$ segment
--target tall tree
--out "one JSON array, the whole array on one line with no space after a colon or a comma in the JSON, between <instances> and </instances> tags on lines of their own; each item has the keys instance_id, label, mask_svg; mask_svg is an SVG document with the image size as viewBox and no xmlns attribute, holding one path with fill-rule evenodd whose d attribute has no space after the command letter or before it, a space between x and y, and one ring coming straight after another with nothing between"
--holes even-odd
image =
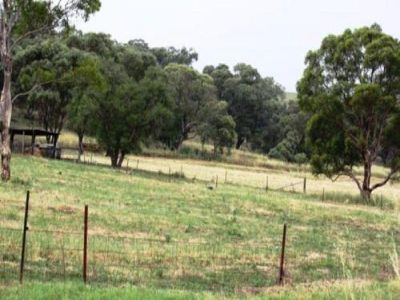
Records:
<instances>
[{"instance_id":1,"label":"tall tree","mask_svg":"<svg viewBox=\"0 0 400 300\"><path fill-rule=\"evenodd\" d=\"M210 75L214 80L214 83L217 89L217 94L219 99L225 99L225 82L233 77L233 75L230 70L228 66L224 64L220 64L216 67L215 67L211 65L204 68L203 73Z\"/></svg>"},{"instance_id":2,"label":"tall tree","mask_svg":"<svg viewBox=\"0 0 400 300\"><path fill-rule=\"evenodd\" d=\"M83 141L86 134L95 132L92 130L94 121L92 115L97 101L99 97L104 94L106 87L106 83L103 75L100 69L100 63L99 59L94 58L90 55L90 60L79 68L78 72L76 72L78 76L74 76L74 85L69 92L71 98L66 109L67 109L67 115L68 127L76 133L78 137L78 144L79 148L78 153L78 161L80 160L81 156L84 152Z\"/></svg>"},{"instance_id":3,"label":"tall tree","mask_svg":"<svg viewBox=\"0 0 400 300\"><path fill-rule=\"evenodd\" d=\"M260 149L260 145L267 144L259 139L262 138L268 140L274 139L275 131L271 130L274 123L272 120L274 115L278 112L280 100L284 97L283 89L270 78L262 78L257 69L249 65L241 63L236 65L232 74L227 66L221 65L214 69L207 67L205 71L210 72L218 89L218 94L220 98L228 102L228 112L233 117L236 124L237 138L236 148L239 149L246 141L254 149Z\"/></svg>"},{"instance_id":4,"label":"tall tree","mask_svg":"<svg viewBox=\"0 0 400 300\"><path fill-rule=\"evenodd\" d=\"M308 114L300 110L298 101L292 100L287 103L282 111L278 116L276 123L276 127L279 129L278 142L274 147L270 149L268 155L273 158L291 162L298 162L296 158L302 157L307 159L307 151L305 147L305 132L308 119Z\"/></svg>"},{"instance_id":5,"label":"tall tree","mask_svg":"<svg viewBox=\"0 0 400 300\"><path fill-rule=\"evenodd\" d=\"M228 104L224 101L216 101L209 104L209 106L204 108L202 113L205 115L202 118L202 123L198 127L197 131L204 146L205 142L211 142L214 147L214 156L224 153L224 148L227 148L229 152L234 145L236 140L235 123L232 117L228 114L227 110Z\"/></svg>"},{"instance_id":6,"label":"tall tree","mask_svg":"<svg viewBox=\"0 0 400 300\"><path fill-rule=\"evenodd\" d=\"M13 102L17 96L12 97L12 82L13 60L15 49L23 40L32 36L49 32L55 29L59 29L69 27L69 20L73 17L77 16L82 17L87 20L89 15L100 9L100 0L76 0L58 1L44 0L40 1L28 0L3 0L0 4L0 57L3 68L3 74L4 78L0 104L1 155L2 171L1 178L5 181L9 181L11 174L11 169L10 164L11 156L10 137L9 132L11 121L13 106Z\"/></svg>"},{"instance_id":7,"label":"tall tree","mask_svg":"<svg viewBox=\"0 0 400 300\"><path fill-rule=\"evenodd\" d=\"M196 135L196 129L203 121L204 111L207 107L211 107L210 104L217 101L216 90L211 77L207 75L200 74L191 67L185 65L171 64L164 68L168 76L170 86L175 102L174 108L175 122L171 128L166 128L164 135L164 142L172 148L176 149L180 147L185 140L192 138Z\"/></svg>"},{"instance_id":8,"label":"tall tree","mask_svg":"<svg viewBox=\"0 0 400 300\"><path fill-rule=\"evenodd\" d=\"M105 149L113 167L121 167L126 155L130 153L140 151L140 147L142 142L151 137L157 138L157 130L164 127L172 116L169 108L172 102L169 93L167 78L163 70L156 67L151 67L147 70L144 78L136 83L128 74L123 65L110 61L106 61L104 65L104 74L108 83L108 87L105 93L96 101L93 113L97 139L101 146Z\"/></svg>"},{"instance_id":9,"label":"tall tree","mask_svg":"<svg viewBox=\"0 0 400 300\"><path fill-rule=\"evenodd\" d=\"M81 98L86 93L90 93L96 89L101 88L102 82L100 71L96 58L92 55L83 51L67 47L61 39L57 38L52 38L40 41L35 41L16 53L15 58L15 66L18 67L18 78L16 86L17 88L30 91L28 98L30 105L38 114L39 121L44 129L54 132L59 134L64 127L68 111L68 107L72 101L79 94ZM46 84L40 84L46 82Z\"/></svg>"},{"instance_id":10,"label":"tall tree","mask_svg":"<svg viewBox=\"0 0 400 300\"><path fill-rule=\"evenodd\" d=\"M306 59L306 67L303 77L298 84L298 88L300 103L303 110L311 114L311 118L308 123L307 134L308 143L312 152L311 163L315 174L324 174L333 179L343 175L351 178L355 183L365 201L369 201L374 190L383 186L397 174L400 169L400 133L399 129L400 113L399 97L400 93L400 44L398 40L384 33L378 25L352 30L347 30L341 35L330 35L323 40L320 49L308 53ZM390 158L386 162L386 166L390 169L385 178L379 181L373 180L372 167L377 161L382 150L390 151ZM360 165L363 169L363 174L360 179L354 168Z\"/></svg>"}]
</instances>

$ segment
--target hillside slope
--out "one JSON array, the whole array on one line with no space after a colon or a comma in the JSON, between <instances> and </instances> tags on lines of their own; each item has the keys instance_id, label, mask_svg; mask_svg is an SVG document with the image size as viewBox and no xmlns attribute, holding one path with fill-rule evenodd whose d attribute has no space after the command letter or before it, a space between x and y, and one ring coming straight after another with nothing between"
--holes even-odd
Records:
<instances>
[{"instance_id":1,"label":"hillside slope","mask_svg":"<svg viewBox=\"0 0 400 300\"><path fill-rule=\"evenodd\" d=\"M17 278L25 192L31 190L30 214L25 281L38 282L79 280L81 276L83 211L84 204L89 204L89 284L116 287L128 284L144 288L182 290L192 293L206 293L218 297L263 294L276 287L283 223L289 224L286 259L286 284L296 286L349 281L388 281L394 278L400 267L395 259L400 247L400 220L396 211L331 203L323 203L311 195L269 191L253 187L220 183L216 189L201 181L136 170L131 174L100 166L86 166L64 161L50 161L38 158L15 156L13 160L13 180L8 184L0 186L0 278L12 286ZM385 290L388 285L378 287Z\"/></svg>"}]
</instances>

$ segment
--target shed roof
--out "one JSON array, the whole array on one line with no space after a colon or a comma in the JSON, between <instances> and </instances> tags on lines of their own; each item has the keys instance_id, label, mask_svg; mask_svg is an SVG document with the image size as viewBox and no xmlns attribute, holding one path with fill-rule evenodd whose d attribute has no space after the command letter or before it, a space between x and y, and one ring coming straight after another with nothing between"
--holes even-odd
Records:
<instances>
[{"instance_id":1,"label":"shed roof","mask_svg":"<svg viewBox=\"0 0 400 300\"><path fill-rule=\"evenodd\" d=\"M59 134L57 133L41 129L32 129L17 128L19 129L14 128L10 128L10 134L13 135L18 135L37 136L58 136Z\"/></svg>"}]
</instances>

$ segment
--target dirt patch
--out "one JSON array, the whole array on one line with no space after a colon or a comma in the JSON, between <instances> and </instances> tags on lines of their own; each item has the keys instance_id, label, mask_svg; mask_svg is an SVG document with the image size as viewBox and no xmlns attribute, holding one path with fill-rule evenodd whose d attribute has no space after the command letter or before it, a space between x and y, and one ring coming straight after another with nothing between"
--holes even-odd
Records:
<instances>
[{"instance_id":1,"label":"dirt patch","mask_svg":"<svg viewBox=\"0 0 400 300\"><path fill-rule=\"evenodd\" d=\"M77 211L77 209L69 206L63 205L64 206L55 207L49 206L48 209L49 210L56 213L71 214L75 214Z\"/></svg>"}]
</instances>

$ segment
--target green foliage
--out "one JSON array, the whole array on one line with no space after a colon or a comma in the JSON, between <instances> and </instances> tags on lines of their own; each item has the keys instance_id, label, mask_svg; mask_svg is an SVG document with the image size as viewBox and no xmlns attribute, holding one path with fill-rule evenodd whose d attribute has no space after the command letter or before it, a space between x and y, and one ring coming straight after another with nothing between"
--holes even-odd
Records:
<instances>
[{"instance_id":1,"label":"green foliage","mask_svg":"<svg viewBox=\"0 0 400 300\"><path fill-rule=\"evenodd\" d=\"M304 153L297 153L294 157L294 162L295 162L301 165L306 163L308 160L307 155Z\"/></svg>"},{"instance_id":2,"label":"green foliage","mask_svg":"<svg viewBox=\"0 0 400 300\"><path fill-rule=\"evenodd\" d=\"M316 174L324 174L330 177L337 175L348 175L356 182L365 199L369 199L372 191L385 184L399 169L400 139L398 130L394 132L393 127L399 117L400 109L398 98L400 91L400 45L399 41L383 33L378 25L369 26L352 31L347 29L343 34L336 36L332 35L325 38L319 50L309 52L306 59L307 67L301 80L298 84L298 90L301 108L312 115L308 123L307 134L307 141L312 153L311 163ZM385 162L391 169L387 179L375 185L371 185L371 167L383 153L386 157ZM357 164L364 164L364 177L361 181L355 177L352 170Z\"/></svg>"},{"instance_id":3,"label":"green foliage","mask_svg":"<svg viewBox=\"0 0 400 300\"><path fill-rule=\"evenodd\" d=\"M181 49L177 49L173 47L166 48L162 47L154 48L150 49L151 53L156 57L157 61L160 66L164 67L170 64L176 64L191 65L193 62L198 60L198 54L192 49L183 48ZM141 46L144 44L138 44ZM136 45L136 43L133 44Z\"/></svg>"},{"instance_id":4,"label":"green foliage","mask_svg":"<svg viewBox=\"0 0 400 300\"><path fill-rule=\"evenodd\" d=\"M43 1L33 0L26 1L22 0L17 0L9 4L12 8L13 12L17 14L16 23L13 27L13 35L18 40L22 37L31 37L35 35L46 34L54 32L54 30L63 29L69 29L71 25L70 23L71 19L79 17L83 18L85 21L88 20L89 16L100 10L101 6L100 0L72 0L67 3L62 1L46 0Z\"/></svg>"},{"instance_id":5,"label":"green foliage","mask_svg":"<svg viewBox=\"0 0 400 300\"><path fill-rule=\"evenodd\" d=\"M204 107L203 112L202 122L199 126L198 131L200 137L203 144L207 142L211 141L214 146L214 155L217 155L217 153L223 154L223 149L226 147L229 151L234 145L236 140L235 123L233 119L227 112L227 103L223 101L216 101L211 103L206 107Z\"/></svg>"},{"instance_id":6,"label":"green foliage","mask_svg":"<svg viewBox=\"0 0 400 300\"><path fill-rule=\"evenodd\" d=\"M155 137L159 128L162 128L171 117L169 109L172 104L168 89L166 76L162 70L155 67L149 68L144 77L141 81L137 82L127 74L128 72L124 65L111 61L104 61L103 73L108 83L107 91L99 97L93 112L97 138L100 144L111 158L111 162L114 167L121 167L123 161L126 154L139 151L141 142L151 137Z\"/></svg>"},{"instance_id":7,"label":"green foliage","mask_svg":"<svg viewBox=\"0 0 400 300\"><path fill-rule=\"evenodd\" d=\"M218 96L228 102L228 112L233 118L236 124L237 140L236 148L240 148L246 141L253 149L268 150L271 146L277 144L277 135L280 129L275 126L277 122L276 118L283 106L280 102L284 95L282 88L274 82L273 78L262 78L256 69L249 65L243 64L239 64L234 67L234 73L232 74L227 66L222 64L216 67L208 66L203 71L213 77L218 92Z\"/></svg>"},{"instance_id":8,"label":"green foliage","mask_svg":"<svg viewBox=\"0 0 400 300\"><path fill-rule=\"evenodd\" d=\"M112 40L110 35L102 33L87 33L83 34L79 32L74 32L76 33L70 35L66 40L66 42L69 47L92 53L101 57L111 57L114 55L115 47L116 42Z\"/></svg>"},{"instance_id":9,"label":"green foliage","mask_svg":"<svg viewBox=\"0 0 400 300\"><path fill-rule=\"evenodd\" d=\"M305 163L307 160L305 145L305 129L308 118L304 112L301 112L297 101L290 101L284 111L279 117L279 121L277 123L277 127L279 127L280 133L280 142L268 152L270 157L290 162Z\"/></svg>"},{"instance_id":10,"label":"green foliage","mask_svg":"<svg viewBox=\"0 0 400 300\"><path fill-rule=\"evenodd\" d=\"M207 113L217 101L216 92L212 78L207 75L200 74L191 67L185 65L171 64L165 68L168 78L169 85L174 99L174 121L171 127L166 127L162 135L163 141L172 148L178 149L181 146L183 141L194 137L197 133L197 128L203 123Z\"/></svg>"},{"instance_id":11,"label":"green foliage","mask_svg":"<svg viewBox=\"0 0 400 300\"><path fill-rule=\"evenodd\" d=\"M90 98L93 93L102 89L104 85L104 81L100 73L99 67L99 63L94 56L79 50L73 48L69 48L62 40L55 38L39 41L28 44L23 48L20 48L15 57L15 65L17 78L16 89L22 91L31 90L25 99L29 102L29 107L37 112L40 123L44 128L55 132L59 132L63 129L67 114L69 105L78 98Z\"/></svg>"}]
</instances>

